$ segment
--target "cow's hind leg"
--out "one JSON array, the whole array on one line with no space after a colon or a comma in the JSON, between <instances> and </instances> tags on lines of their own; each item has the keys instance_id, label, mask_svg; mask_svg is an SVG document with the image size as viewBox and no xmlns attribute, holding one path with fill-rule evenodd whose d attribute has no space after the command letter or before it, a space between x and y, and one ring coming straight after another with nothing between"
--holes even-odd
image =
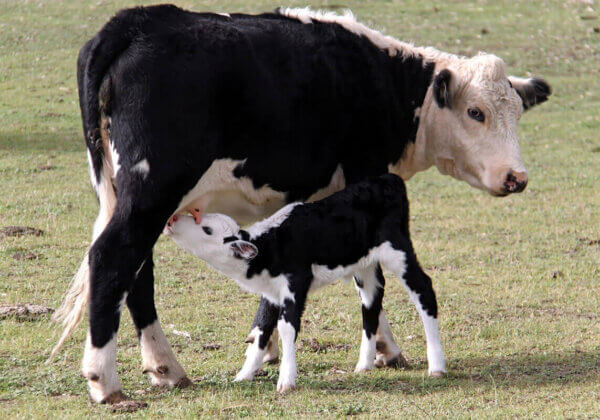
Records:
<instances>
[{"instance_id":1,"label":"cow's hind leg","mask_svg":"<svg viewBox=\"0 0 600 420\"><path fill-rule=\"evenodd\" d=\"M430 277L421 269L411 246L405 244L397 249L391 247L385 250L383 264L402 280L411 300L416 307L424 326L427 344L428 371L430 376L435 377L443 376L446 371L446 366L440 338L437 315L438 311L436 298ZM407 250L401 252L400 248Z\"/></svg>"},{"instance_id":2,"label":"cow's hind leg","mask_svg":"<svg viewBox=\"0 0 600 420\"><path fill-rule=\"evenodd\" d=\"M144 261L142 266L136 274L134 285L126 300L129 309L136 328L141 348L143 372L149 375L153 386L173 386L184 387L190 385L191 381L187 377L184 370L178 362L165 336L158 319L154 301L154 280L152 255L149 255Z\"/></svg>"},{"instance_id":3,"label":"cow's hind leg","mask_svg":"<svg viewBox=\"0 0 600 420\"><path fill-rule=\"evenodd\" d=\"M114 214L106 228L94 243L89 252L90 280L89 331L82 366L82 372L87 379L92 398L98 402L112 402L121 398L121 386L116 371L116 343L121 311L128 294L132 291L136 274L142 267L143 262L148 258L168 216L170 208L154 208L148 205L140 206L130 197L144 196L130 192L129 196L118 197Z\"/></svg>"},{"instance_id":4,"label":"cow's hind leg","mask_svg":"<svg viewBox=\"0 0 600 420\"><path fill-rule=\"evenodd\" d=\"M277 343L277 336L273 337L281 308L275 305L262 298L259 310L256 315L252 327L252 329L246 341L249 343L246 353L246 359L243 367L236 377L234 381L251 380L254 378L256 372L265 360L268 355L268 351L273 342Z\"/></svg>"}]
</instances>

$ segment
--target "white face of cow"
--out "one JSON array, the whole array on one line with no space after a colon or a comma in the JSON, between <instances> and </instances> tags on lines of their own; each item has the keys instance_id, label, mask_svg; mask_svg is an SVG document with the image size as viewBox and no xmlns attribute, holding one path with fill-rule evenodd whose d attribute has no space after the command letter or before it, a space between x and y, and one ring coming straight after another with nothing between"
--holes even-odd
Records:
<instances>
[{"instance_id":1,"label":"white face of cow","mask_svg":"<svg viewBox=\"0 0 600 420\"><path fill-rule=\"evenodd\" d=\"M528 175L522 159L517 136L517 126L523 110L544 101L550 93L550 88L542 79L529 79L507 78L503 61L498 57L483 54L469 59L463 59L450 62L435 75L430 97L425 103L420 117L421 125L416 146L416 158L436 166L441 173L450 175L473 186L487 191L494 195L501 196L523 191L528 181Z\"/></svg>"},{"instance_id":2,"label":"white face of cow","mask_svg":"<svg viewBox=\"0 0 600 420\"><path fill-rule=\"evenodd\" d=\"M171 225L165 228L165 234L173 239L179 247L202 259L215 268L228 274L236 273L245 268L243 262L254 258L258 253L256 246L242 239L239 225L231 218L223 214L203 214L201 223L196 224L194 218L189 216L180 216Z\"/></svg>"}]
</instances>

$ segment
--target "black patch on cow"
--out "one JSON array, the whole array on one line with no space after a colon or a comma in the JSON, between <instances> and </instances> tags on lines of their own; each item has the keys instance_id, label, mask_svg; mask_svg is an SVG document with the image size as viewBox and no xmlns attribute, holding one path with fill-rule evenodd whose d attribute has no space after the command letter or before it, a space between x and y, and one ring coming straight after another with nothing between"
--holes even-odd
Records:
<instances>
[{"instance_id":1,"label":"black patch on cow","mask_svg":"<svg viewBox=\"0 0 600 420\"><path fill-rule=\"evenodd\" d=\"M450 109L451 105L450 84L452 76L451 72L447 69L444 69L437 74L434 79L433 84L433 95L436 102L440 108L449 107Z\"/></svg>"}]
</instances>

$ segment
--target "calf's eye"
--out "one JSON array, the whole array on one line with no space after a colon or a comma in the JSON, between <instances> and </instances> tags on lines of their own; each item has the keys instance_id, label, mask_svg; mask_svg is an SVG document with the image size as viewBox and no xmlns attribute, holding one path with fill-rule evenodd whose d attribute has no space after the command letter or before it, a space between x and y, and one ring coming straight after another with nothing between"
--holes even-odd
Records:
<instances>
[{"instance_id":1,"label":"calf's eye","mask_svg":"<svg viewBox=\"0 0 600 420\"><path fill-rule=\"evenodd\" d=\"M468 112L469 117L479 122L484 122L485 118L485 117L482 111L478 108L470 108L469 107Z\"/></svg>"},{"instance_id":2,"label":"calf's eye","mask_svg":"<svg viewBox=\"0 0 600 420\"><path fill-rule=\"evenodd\" d=\"M213 231L212 230L210 227L204 226L202 228L204 232L208 235L211 235Z\"/></svg>"}]
</instances>

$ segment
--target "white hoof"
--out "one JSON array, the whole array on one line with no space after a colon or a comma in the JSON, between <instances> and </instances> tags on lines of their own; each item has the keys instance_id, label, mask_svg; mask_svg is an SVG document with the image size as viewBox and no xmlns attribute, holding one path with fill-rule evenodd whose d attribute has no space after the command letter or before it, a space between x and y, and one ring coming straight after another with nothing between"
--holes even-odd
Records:
<instances>
[{"instance_id":1,"label":"white hoof","mask_svg":"<svg viewBox=\"0 0 600 420\"><path fill-rule=\"evenodd\" d=\"M254 379L255 373L253 372L246 372L242 370L236 375L235 379L234 377L234 382L248 381L252 381Z\"/></svg>"}]
</instances>

